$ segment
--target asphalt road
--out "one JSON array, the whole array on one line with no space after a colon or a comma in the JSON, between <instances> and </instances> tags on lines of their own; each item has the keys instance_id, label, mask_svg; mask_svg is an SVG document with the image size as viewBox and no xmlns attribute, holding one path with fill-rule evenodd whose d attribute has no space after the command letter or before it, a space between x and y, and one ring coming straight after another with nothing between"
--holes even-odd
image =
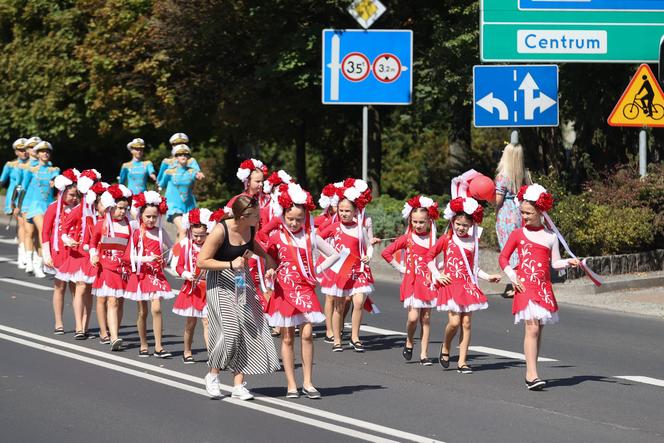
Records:
<instances>
[{"instance_id":1,"label":"asphalt road","mask_svg":"<svg viewBox=\"0 0 664 443\"><path fill-rule=\"evenodd\" d=\"M37 280L17 270L13 263L17 252L8 239L0 240L0 423L2 441L97 442L114 441L172 442L189 441L357 441L534 442L664 442L664 321L562 304L560 324L545 328L540 376L550 382L542 393L525 390L522 351L523 328L512 325L509 301L490 294L490 309L474 315L471 360L475 372L469 376L456 373L454 356L449 370L418 365L419 345L415 348L413 362L406 363L401 356L405 313L398 302L398 285L379 281L375 299L383 313L365 316L364 340L368 351L362 355L347 349L342 353L332 353L330 346L317 338L314 379L324 398L320 400L286 400L284 373L251 377L247 384L258 397L250 402L208 399L202 382L207 366L200 325L194 346L197 364L184 366L181 361L183 320L170 312L172 300L164 303L165 346L174 353L173 359L139 358L134 303L128 303L121 333L129 346L123 353L112 353L96 340L73 341L71 299L67 296L65 336L53 336L50 280ZM435 312L429 356L437 360L445 314ZM228 390L231 374L221 374Z\"/></svg>"}]
</instances>

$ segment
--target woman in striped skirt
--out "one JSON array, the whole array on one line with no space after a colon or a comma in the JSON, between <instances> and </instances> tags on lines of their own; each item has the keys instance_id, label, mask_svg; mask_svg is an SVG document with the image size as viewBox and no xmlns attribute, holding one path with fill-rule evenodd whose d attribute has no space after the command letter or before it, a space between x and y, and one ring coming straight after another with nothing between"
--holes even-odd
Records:
<instances>
[{"instance_id":1,"label":"woman in striped skirt","mask_svg":"<svg viewBox=\"0 0 664 443\"><path fill-rule=\"evenodd\" d=\"M244 374L260 374L273 372L279 369L279 359L266 322L253 280L250 276L246 260L253 253L266 260L268 270L276 267L274 261L254 239L255 229L259 219L258 200L241 194L232 205L233 217L222 220L213 230L202 247L198 257L198 268L207 271L207 303L209 330L208 363L210 370L205 379L206 389L212 397L221 397L220 384L218 377L221 369L231 369L234 373L234 386L231 397L245 400L253 399L253 395L245 388Z\"/></svg>"}]
</instances>

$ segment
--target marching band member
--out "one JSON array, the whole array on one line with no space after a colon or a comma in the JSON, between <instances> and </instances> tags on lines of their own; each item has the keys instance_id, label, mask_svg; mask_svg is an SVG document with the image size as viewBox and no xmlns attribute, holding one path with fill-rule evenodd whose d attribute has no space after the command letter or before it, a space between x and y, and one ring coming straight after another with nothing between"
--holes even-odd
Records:
<instances>
[{"instance_id":1,"label":"marching band member","mask_svg":"<svg viewBox=\"0 0 664 443\"><path fill-rule=\"evenodd\" d=\"M432 364L428 356L428 348L430 332L430 310L436 306L436 294L430 272L427 267L426 255L436 242L436 227L435 222L440 216L437 203L427 197L419 195L412 198L405 203L402 215L407 221L408 227L406 233L398 238L382 251L382 257L404 277L400 289L400 300L408 312L406 327L407 337L402 354L407 361L411 361L414 344L414 335L419 321L421 327L421 339L420 362L424 367ZM398 251L402 251L402 258L399 262L393 255Z\"/></svg>"},{"instance_id":2,"label":"marching band member","mask_svg":"<svg viewBox=\"0 0 664 443\"><path fill-rule=\"evenodd\" d=\"M206 348L208 344L208 331L206 297L206 272L197 267L198 254L208 235L214 227L216 223L210 219L211 212L204 208L200 209L196 208L185 214L182 219L183 226L188 236L180 241L180 253L176 267L176 271L185 281L174 303L172 310L175 314L186 317L184 337L184 350L182 358L184 364L194 363L192 352L193 338L198 317L202 318Z\"/></svg>"},{"instance_id":3,"label":"marching band member","mask_svg":"<svg viewBox=\"0 0 664 443\"><path fill-rule=\"evenodd\" d=\"M24 191L21 185L23 171L29 160L29 154L26 149L27 138L18 138L12 145L17 158L4 164L0 178L0 183L4 184L8 182L5 200L5 214L16 217L17 224L18 256L17 260L19 269L25 269L24 220L20 213L20 204Z\"/></svg>"},{"instance_id":4,"label":"marching band member","mask_svg":"<svg viewBox=\"0 0 664 443\"><path fill-rule=\"evenodd\" d=\"M165 171L175 166L177 162L177 160L171 152L171 156L162 160L157 176L157 182L161 182L162 177ZM176 145L182 144L187 145L189 144L189 139L187 135L183 133L177 133L172 135L168 142L173 149ZM197 179L199 180L204 178L199 165L195 158L190 157L187 162L187 166L197 171Z\"/></svg>"},{"instance_id":5,"label":"marching band member","mask_svg":"<svg viewBox=\"0 0 664 443\"><path fill-rule=\"evenodd\" d=\"M186 233L182 226L182 216L196 207L197 203L193 191L194 185L200 173L188 165L191 158L191 152L188 146L184 144L180 144L173 147L172 153L176 160L175 164L164 172L158 186L165 190L165 197L168 205L167 220L175 224L178 234L178 241L186 237Z\"/></svg>"},{"instance_id":6,"label":"marching band member","mask_svg":"<svg viewBox=\"0 0 664 443\"><path fill-rule=\"evenodd\" d=\"M135 195L145 191L147 188L147 181L148 177L157 183L154 167L151 161L142 161L144 153L145 143L143 139L137 137L127 144L127 149L131 152L132 160L123 164L121 168L118 180L120 184L125 185Z\"/></svg>"},{"instance_id":7,"label":"marching band member","mask_svg":"<svg viewBox=\"0 0 664 443\"><path fill-rule=\"evenodd\" d=\"M26 192L22 207L26 220L26 238L32 239L35 234L37 235L37 243L26 241L26 259L28 263L26 267L26 272L33 272L36 278L45 278L42 267L43 263L38 251L41 247L41 235L43 228L43 220L47 207L54 201L53 184L54 178L60 174L60 168L52 167L50 160L53 148L49 142L41 141L32 148L38 158L38 164L25 170L22 179L22 185Z\"/></svg>"}]
</instances>

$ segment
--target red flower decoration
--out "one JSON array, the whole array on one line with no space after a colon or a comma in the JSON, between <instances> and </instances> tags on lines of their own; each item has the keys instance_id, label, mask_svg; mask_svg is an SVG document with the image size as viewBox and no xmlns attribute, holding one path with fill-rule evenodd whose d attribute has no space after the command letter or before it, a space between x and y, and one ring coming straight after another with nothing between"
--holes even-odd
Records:
<instances>
[{"instance_id":1,"label":"red flower decoration","mask_svg":"<svg viewBox=\"0 0 664 443\"><path fill-rule=\"evenodd\" d=\"M77 182L77 177L72 168L66 170L61 174L65 177L75 183Z\"/></svg>"},{"instance_id":2,"label":"red flower decoration","mask_svg":"<svg viewBox=\"0 0 664 443\"><path fill-rule=\"evenodd\" d=\"M273 172L267 179L269 183L273 186L274 186L281 183L282 181L277 172Z\"/></svg>"},{"instance_id":3,"label":"red flower decoration","mask_svg":"<svg viewBox=\"0 0 664 443\"><path fill-rule=\"evenodd\" d=\"M472 215L473 220L478 224L481 224L483 219L484 213L484 209L480 204Z\"/></svg>"},{"instance_id":4,"label":"red flower decoration","mask_svg":"<svg viewBox=\"0 0 664 443\"><path fill-rule=\"evenodd\" d=\"M459 213L464 212L463 204L464 200L462 197L458 197L450 201L450 209L455 213Z\"/></svg>"},{"instance_id":5,"label":"red flower decoration","mask_svg":"<svg viewBox=\"0 0 664 443\"><path fill-rule=\"evenodd\" d=\"M353 187L355 183L355 179L353 178L346 178L343 183L343 187L346 188Z\"/></svg>"},{"instance_id":6,"label":"red flower decoration","mask_svg":"<svg viewBox=\"0 0 664 443\"><path fill-rule=\"evenodd\" d=\"M428 209L429 216L431 220L436 220L440 217L440 213L437 202L434 202Z\"/></svg>"},{"instance_id":7,"label":"red flower decoration","mask_svg":"<svg viewBox=\"0 0 664 443\"><path fill-rule=\"evenodd\" d=\"M372 198L372 194L370 189L367 189L356 198L355 202L354 202L356 206L360 210L364 208L371 202Z\"/></svg>"},{"instance_id":8,"label":"red flower decoration","mask_svg":"<svg viewBox=\"0 0 664 443\"><path fill-rule=\"evenodd\" d=\"M223 208L220 208L211 213L210 220L210 221L219 222L223 219L226 214Z\"/></svg>"},{"instance_id":9,"label":"red flower decoration","mask_svg":"<svg viewBox=\"0 0 664 443\"><path fill-rule=\"evenodd\" d=\"M535 203L535 206L542 211L547 212L553 207L554 201L552 194L543 192L540 195L538 199Z\"/></svg>"},{"instance_id":10,"label":"red flower decoration","mask_svg":"<svg viewBox=\"0 0 664 443\"><path fill-rule=\"evenodd\" d=\"M306 202L304 206L307 211L311 211L315 209L316 207L313 198L309 192L307 192L307 198Z\"/></svg>"},{"instance_id":11,"label":"red flower decoration","mask_svg":"<svg viewBox=\"0 0 664 443\"><path fill-rule=\"evenodd\" d=\"M263 174L264 177L268 176L268 167L265 165L263 165L260 169Z\"/></svg>"},{"instance_id":12,"label":"red flower decoration","mask_svg":"<svg viewBox=\"0 0 664 443\"><path fill-rule=\"evenodd\" d=\"M521 186L517 195L517 198L519 202L524 200L524 195L527 190L528 186L529 185L523 185L525 186Z\"/></svg>"},{"instance_id":13,"label":"red flower decoration","mask_svg":"<svg viewBox=\"0 0 664 443\"><path fill-rule=\"evenodd\" d=\"M416 208L420 207L420 203L419 199L420 197L421 196L417 195L408 200L407 203L411 208Z\"/></svg>"},{"instance_id":14,"label":"red flower decoration","mask_svg":"<svg viewBox=\"0 0 664 443\"><path fill-rule=\"evenodd\" d=\"M293 202L287 190L287 185L281 185L286 187L286 190L282 190L282 187L280 187L280 194L278 198L278 202L280 206L284 209L284 211L292 207L293 206Z\"/></svg>"},{"instance_id":15,"label":"red flower decoration","mask_svg":"<svg viewBox=\"0 0 664 443\"><path fill-rule=\"evenodd\" d=\"M115 200L122 198L123 196L122 190L120 188L117 184L112 184L114 185L109 186L107 190L112 196ZM144 198L142 194L139 195L143 198L143 205L144 203Z\"/></svg>"},{"instance_id":16,"label":"red flower decoration","mask_svg":"<svg viewBox=\"0 0 664 443\"><path fill-rule=\"evenodd\" d=\"M102 177L101 176L96 170L92 169L88 169L83 171L80 175L80 177L85 177L89 178L94 181L98 180Z\"/></svg>"},{"instance_id":17,"label":"red flower decoration","mask_svg":"<svg viewBox=\"0 0 664 443\"><path fill-rule=\"evenodd\" d=\"M322 191L322 195L329 197L331 197L337 194L337 189L333 184L329 184L325 186Z\"/></svg>"},{"instance_id":18,"label":"red flower decoration","mask_svg":"<svg viewBox=\"0 0 664 443\"><path fill-rule=\"evenodd\" d=\"M145 197L143 193L139 193L139 194L133 196L132 202L134 207L140 208L146 205ZM108 190L110 193L110 189L116 185L112 185ZM120 196L122 195L120 190ZM116 198L118 197L113 197Z\"/></svg>"},{"instance_id":19,"label":"red flower decoration","mask_svg":"<svg viewBox=\"0 0 664 443\"><path fill-rule=\"evenodd\" d=\"M158 206L158 212L161 214L165 214L168 210L168 206L165 199L163 197L162 199Z\"/></svg>"},{"instance_id":20,"label":"red flower decoration","mask_svg":"<svg viewBox=\"0 0 664 443\"><path fill-rule=\"evenodd\" d=\"M200 208L196 208L188 212L188 218L190 226L199 225L201 224L200 215Z\"/></svg>"},{"instance_id":21,"label":"red flower decoration","mask_svg":"<svg viewBox=\"0 0 664 443\"><path fill-rule=\"evenodd\" d=\"M243 161L240 165L240 169L246 169L253 170L255 169L253 161L250 159Z\"/></svg>"},{"instance_id":22,"label":"red flower decoration","mask_svg":"<svg viewBox=\"0 0 664 443\"><path fill-rule=\"evenodd\" d=\"M107 189L102 182L99 181L95 183L90 189L92 191L97 195L99 195L103 193Z\"/></svg>"}]
</instances>

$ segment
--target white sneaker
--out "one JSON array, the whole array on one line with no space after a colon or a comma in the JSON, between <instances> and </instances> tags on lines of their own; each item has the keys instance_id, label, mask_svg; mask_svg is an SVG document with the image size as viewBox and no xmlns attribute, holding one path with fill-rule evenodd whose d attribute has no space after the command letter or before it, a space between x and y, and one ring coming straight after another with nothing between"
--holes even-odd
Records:
<instances>
[{"instance_id":1,"label":"white sneaker","mask_svg":"<svg viewBox=\"0 0 664 443\"><path fill-rule=\"evenodd\" d=\"M34 251L26 251L25 260L25 268L24 268L26 273L33 273L34 271L33 258Z\"/></svg>"},{"instance_id":2,"label":"white sneaker","mask_svg":"<svg viewBox=\"0 0 664 443\"><path fill-rule=\"evenodd\" d=\"M25 269L26 265L25 263L26 261L26 254L25 249L23 244L18 245L18 256L17 261L18 265L18 269Z\"/></svg>"},{"instance_id":3,"label":"white sneaker","mask_svg":"<svg viewBox=\"0 0 664 443\"><path fill-rule=\"evenodd\" d=\"M41 279L46 277L45 273L43 271L43 261L41 257L34 253L33 258L34 276Z\"/></svg>"},{"instance_id":4,"label":"white sneaker","mask_svg":"<svg viewBox=\"0 0 664 443\"><path fill-rule=\"evenodd\" d=\"M223 397L223 395L220 388L220 384L218 379L218 375L208 372L204 378L205 382L206 390L212 398L219 398Z\"/></svg>"},{"instance_id":5,"label":"white sneaker","mask_svg":"<svg viewBox=\"0 0 664 443\"><path fill-rule=\"evenodd\" d=\"M231 397L236 399L245 400L250 400L254 398L254 397L246 387L245 389L246 382L242 383L242 384L234 386Z\"/></svg>"}]
</instances>

